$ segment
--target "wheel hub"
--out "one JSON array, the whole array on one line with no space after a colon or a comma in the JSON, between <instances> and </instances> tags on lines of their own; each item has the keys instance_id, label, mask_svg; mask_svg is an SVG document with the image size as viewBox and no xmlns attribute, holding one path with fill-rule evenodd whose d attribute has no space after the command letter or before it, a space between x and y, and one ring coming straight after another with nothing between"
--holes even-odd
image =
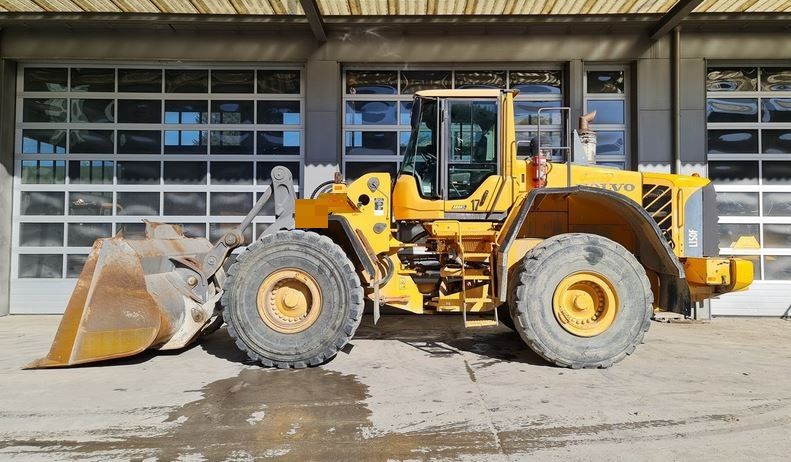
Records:
<instances>
[{"instance_id":1,"label":"wheel hub","mask_svg":"<svg viewBox=\"0 0 791 462\"><path fill-rule=\"evenodd\" d=\"M271 274L264 280L259 288L257 298L257 307L261 318L267 326L278 332L285 333L295 333L302 332L313 324L321 311L321 294L318 284L310 275L300 269L280 269Z\"/></svg>"},{"instance_id":2,"label":"wheel hub","mask_svg":"<svg viewBox=\"0 0 791 462\"><path fill-rule=\"evenodd\" d=\"M590 337L598 335L606 331L612 324L616 316L619 304L615 289L607 278L600 274L592 272L577 272L565 277L557 286L553 298L553 311L557 321L568 332L581 337Z\"/></svg>"}]
</instances>

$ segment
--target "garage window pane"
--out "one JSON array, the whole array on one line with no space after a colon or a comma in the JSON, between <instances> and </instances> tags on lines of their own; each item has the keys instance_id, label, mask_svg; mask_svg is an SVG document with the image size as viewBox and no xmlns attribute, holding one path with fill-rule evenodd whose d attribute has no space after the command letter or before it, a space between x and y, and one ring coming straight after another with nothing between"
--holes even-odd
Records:
<instances>
[{"instance_id":1,"label":"garage window pane","mask_svg":"<svg viewBox=\"0 0 791 462\"><path fill-rule=\"evenodd\" d=\"M786 123L791 122L791 98L771 98L771 99L762 99L762 122L781 123Z\"/></svg>"},{"instance_id":2,"label":"garage window pane","mask_svg":"<svg viewBox=\"0 0 791 462\"><path fill-rule=\"evenodd\" d=\"M731 68L709 68L707 76L707 91L711 92L748 91L753 91L757 90L757 68L753 67L735 67Z\"/></svg>"},{"instance_id":3,"label":"garage window pane","mask_svg":"<svg viewBox=\"0 0 791 462\"><path fill-rule=\"evenodd\" d=\"M207 154L207 132L195 130L166 130L164 133L164 146L163 150L165 154Z\"/></svg>"},{"instance_id":4,"label":"garage window pane","mask_svg":"<svg viewBox=\"0 0 791 462\"><path fill-rule=\"evenodd\" d=\"M206 184L207 180L207 166L206 162L196 161L181 161L177 162L164 162L164 171L163 176L165 185L178 184L187 185Z\"/></svg>"},{"instance_id":5,"label":"garage window pane","mask_svg":"<svg viewBox=\"0 0 791 462\"><path fill-rule=\"evenodd\" d=\"M345 167L345 178L350 181L358 178L368 173L385 172L389 173L394 179L397 173L398 165L394 162L346 162Z\"/></svg>"},{"instance_id":6,"label":"garage window pane","mask_svg":"<svg viewBox=\"0 0 791 462\"><path fill-rule=\"evenodd\" d=\"M65 180L65 161L33 160L24 160L21 164L22 169L21 174L21 182L24 184L62 184Z\"/></svg>"},{"instance_id":7,"label":"garage window pane","mask_svg":"<svg viewBox=\"0 0 791 462\"><path fill-rule=\"evenodd\" d=\"M345 151L346 155L371 155L380 156L397 154L397 132L372 132L350 131L345 133Z\"/></svg>"},{"instance_id":8,"label":"garage window pane","mask_svg":"<svg viewBox=\"0 0 791 462\"><path fill-rule=\"evenodd\" d=\"M538 113L539 109L544 108L561 107L561 101L514 101L515 125L537 125L539 120ZM554 124L558 125L562 123L562 116L560 111L542 111L541 116L541 125ZM623 101L619 101L622 106Z\"/></svg>"},{"instance_id":9,"label":"garage window pane","mask_svg":"<svg viewBox=\"0 0 791 462\"><path fill-rule=\"evenodd\" d=\"M717 211L719 216L759 216L759 197L758 193L748 192L718 192L716 196L717 202Z\"/></svg>"},{"instance_id":10,"label":"garage window pane","mask_svg":"<svg viewBox=\"0 0 791 462\"><path fill-rule=\"evenodd\" d=\"M64 204L65 193L61 192L24 191L20 193L20 215L63 215L65 209Z\"/></svg>"},{"instance_id":11,"label":"garage window pane","mask_svg":"<svg viewBox=\"0 0 791 462\"><path fill-rule=\"evenodd\" d=\"M587 93L597 94L623 94L625 86L625 73L622 71L612 70L614 71L606 70L599 71L593 70L587 70L586 75Z\"/></svg>"},{"instance_id":12,"label":"garage window pane","mask_svg":"<svg viewBox=\"0 0 791 462\"><path fill-rule=\"evenodd\" d=\"M763 194L763 211L765 216L780 217L791 217L791 192L767 192Z\"/></svg>"},{"instance_id":13,"label":"garage window pane","mask_svg":"<svg viewBox=\"0 0 791 462\"><path fill-rule=\"evenodd\" d=\"M206 193L202 192L163 192L164 207L163 214L167 216L202 216L206 214Z\"/></svg>"},{"instance_id":14,"label":"garage window pane","mask_svg":"<svg viewBox=\"0 0 791 462\"><path fill-rule=\"evenodd\" d=\"M393 125L397 124L396 111L396 102L392 101L348 101L346 104L345 119L345 123L351 125Z\"/></svg>"},{"instance_id":15,"label":"garage window pane","mask_svg":"<svg viewBox=\"0 0 791 462\"><path fill-rule=\"evenodd\" d=\"M769 255L764 257L765 275L765 279L770 280L791 280L791 256L783 255L784 256L776 255L775 256Z\"/></svg>"},{"instance_id":16,"label":"garage window pane","mask_svg":"<svg viewBox=\"0 0 791 462\"><path fill-rule=\"evenodd\" d=\"M257 179L256 183L259 185L271 185L271 171L276 166L285 166L291 173L294 184L299 185L301 181L300 162L285 162L279 161L277 162L257 162L256 170L257 174Z\"/></svg>"},{"instance_id":17,"label":"garage window pane","mask_svg":"<svg viewBox=\"0 0 791 462\"><path fill-rule=\"evenodd\" d=\"M212 131L210 135L211 141L211 154L253 154L253 141L254 139L252 131Z\"/></svg>"},{"instance_id":18,"label":"garage window pane","mask_svg":"<svg viewBox=\"0 0 791 462\"><path fill-rule=\"evenodd\" d=\"M165 119L164 123L169 124L203 124L208 123L208 101L188 100L165 101Z\"/></svg>"},{"instance_id":19,"label":"garage window pane","mask_svg":"<svg viewBox=\"0 0 791 462\"><path fill-rule=\"evenodd\" d=\"M300 71L296 70L257 70L257 90L259 94L300 94Z\"/></svg>"},{"instance_id":20,"label":"garage window pane","mask_svg":"<svg viewBox=\"0 0 791 462\"><path fill-rule=\"evenodd\" d=\"M763 185L791 185L791 161L763 161Z\"/></svg>"},{"instance_id":21,"label":"garage window pane","mask_svg":"<svg viewBox=\"0 0 791 462\"><path fill-rule=\"evenodd\" d=\"M116 223L116 235L122 235L125 239L140 240L146 238L145 229L145 223L136 222L134 223Z\"/></svg>"},{"instance_id":22,"label":"garage window pane","mask_svg":"<svg viewBox=\"0 0 791 462\"><path fill-rule=\"evenodd\" d=\"M255 73L253 70L212 70L211 75L211 93L253 93L254 89Z\"/></svg>"},{"instance_id":23,"label":"garage window pane","mask_svg":"<svg viewBox=\"0 0 791 462\"><path fill-rule=\"evenodd\" d=\"M24 129L22 135L22 153L29 154L59 154L66 153L66 131L61 129Z\"/></svg>"},{"instance_id":24,"label":"garage window pane","mask_svg":"<svg viewBox=\"0 0 791 462\"><path fill-rule=\"evenodd\" d=\"M159 215L159 192L118 192L117 203L118 215L145 216L154 216Z\"/></svg>"},{"instance_id":25,"label":"garage window pane","mask_svg":"<svg viewBox=\"0 0 791 462\"><path fill-rule=\"evenodd\" d=\"M707 121L713 123L758 122L758 99L739 99L709 98L707 101Z\"/></svg>"},{"instance_id":26,"label":"garage window pane","mask_svg":"<svg viewBox=\"0 0 791 462\"><path fill-rule=\"evenodd\" d=\"M71 99L71 122L82 123L111 123L115 121L115 104L113 99Z\"/></svg>"},{"instance_id":27,"label":"garage window pane","mask_svg":"<svg viewBox=\"0 0 791 462\"><path fill-rule=\"evenodd\" d=\"M67 270L66 278L78 278L81 273L86 261L87 261L88 255L86 254L68 254L67 257Z\"/></svg>"},{"instance_id":28,"label":"garage window pane","mask_svg":"<svg viewBox=\"0 0 791 462\"><path fill-rule=\"evenodd\" d=\"M710 129L708 132L708 154L715 154L727 153L732 154L750 154L758 152L758 131L747 129L723 130L714 130Z\"/></svg>"},{"instance_id":29,"label":"garage window pane","mask_svg":"<svg viewBox=\"0 0 791 462\"><path fill-rule=\"evenodd\" d=\"M253 101L216 100L211 102L211 123L216 124L252 124L254 120L254 116Z\"/></svg>"},{"instance_id":30,"label":"garage window pane","mask_svg":"<svg viewBox=\"0 0 791 462\"><path fill-rule=\"evenodd\" d=\"M625 151L625 133L622 131L597 131L597 140L596 151L597 155L624 155ZM556 146L560 146L560 144L553 144ZM558 138L557 143L561 142Z\"/></svg>"},{"instance_id":31,"label":"garage window pane","mask_svg":"<svg viewBox=\"0 0 791 462\"><path fill-rule=\"evenodd\" d=\"M68 70L65 68L49 68L29 67L24 70L24 91L62 92L67 90L68 80Z\"/></svg>"},{"instance_id":32,"label":"garage window pane","mask_svg":"<svg viewBox=\"0 0 791 462\"><path fill-rule=\"evenodd\" d=\"M257 115L259 124L282 124L295 125L301 123L300 110L300 101L257 101L258 113Z\"/></svg>"},{"instance_id":33,"label":"garage window pane","mask_svg":"<svg viewBox=\"0 0 791 462\"><path fill-rule=\"evenodd\" d=\"M455 74L455 87L459 89L472 88L481 88L504 89L506 86L506 73L503 71L457 71Z\"/></svg>"},{"instance_id":34,"label":"garage window pane","mask_svg":"<svg viewBox=\"0 0 791 462\"><path fill-rule=\"evenodd\" d=\"M137 92L162 93L162 69L118 69L118 91L123 92Z\"/></svg>"},{"instance_id":35,"label":"garage window pane","mask_svg":"<svg viewBox=\"0 0 791 462\"><path fill-rule=\"evenodd\" d=\"M156 161L150 162L141 162L119 161L117 170L118 184L160 184L160 163Z\"/></svg>"},{"instance_id":36,"label":"garage window pane","mask_svg":"<svg viewBox=\"0 0 791 462\"><path fill-rule=\"evenodd\" d=\"M113 154L114 150L114 134L112 130L70 130L69 135L69 147L70 153L95 154Z\"/></svg>"},{"instance_id":37,"label":"garage window pane","mask_svg":"<svg viewBox=\"0 0 791 462\"><path fill-rule=\"evenodd\" d=\"M115 89L115 69L111 68L71 68L71 91L98 92L113 92Z\"/></svg>"},{"instance_id":38,"label":"garage window pane","mask_svg":"<svg viewBox=\"0 0 791 462\"><path fill-rule=\"evenodd\" d=\"M233 231L238 224L239 223L211 223L209 231L209 239L213 242L218 240L227 233ZM243 236L246 242L252 242L252 226L250 226L243 232Z\"/></svg>"},{"instance_id":39,"label":"garage window pane","mask_svg":"<svg viewBox=\"0 0 791 462\"><path fill-rule=\"evenodd\" d=\"M92 246L95 240L101 238L111 237L112 227L111 223L68 223L68 246L75 247L88 247Z\"/></svg>"},{"instance_id":40,"label":"garage window pane","mask_svg":"<svg viewBox=\"0 0 791 462\"><path fill-rule=\"evenodd\" d=\"M526 94L531 93L543 93L560 94L562 91L562 71L556 70L551 71L511 71L509 77L511 89L517 89L522 93Z\"/></svg>"},{"instance_id":41,"label":"garage window pane","mask_svg":"<svg viewBox=\"0 0 791 462\"><path fill-rule=\"evenodd\" d=\"M26 98L23 102L23 122L42 122L46 123L67 122L68 115L66 99L53 98L45 99L32 99Z\"/></svg>"},{"instance_id":42,"label":"garage window pane","mask_svg":"<svg viewBox=\"0 0 791 462\"><path fill-rule=\"evenodd\" d=\"M761 90L766 91L791 91L791 68L762 67L761 72Z\"/></svg>"},{"instance_id":43,"label":"garage window pane","mask_svg":"<svg viewBox=\"0 0 791 462\"><path fill-rule=\"evenodd\" d=\"M593 122L596 124L614 124L619 125L625 123L625 101L621 100L589 100L587 103L587 112L596 111L596 116Z\"/></svg>"},{"instance_id":44,"label":"garage window pane","mask_svg":"<svg viewBox=\"0 0 791 462\"><path fill-rule=\"evenodd\" d=\"M113 180L113 161L69 161L69 181L73 184L112 184Z\"/></svg>"},{"instance_id":45,"label":"garage window pane","mask_svg":"<svg viewBox=\"0 0 791 462\"><path fill-rule=\"evenodd\" d=\"M157 124L161 122L161 101L157 100L128 100L120 99L118 102L118 123L150 123Z\"/></svg>"},{"instance_id":46,"label":"garage window pane","mask_svg":"<svg viewBox=\"0 0 791 462\"><path fill-rule=\"evenodd\" d=\"M208 70L165 70L165 91L169 93L208 93Z\"/></svg>"},{"instance_id":47,"label":"garage window pane","mask_svg":"<svg viewBox=\"0 0 791 462\"><path fill-rule=\"evenodd\" d=\"M206 225L202 223L181 223L184 235L191 238L206 238Z\"/></svg>"},{"instance_id":48,"label":"garage window pane","mask_svg":"<svg viewBox=\"0 0 791 462\"><path fill-rule=\"evenodd\" d=\"M758 184L758 162L728 161L713 161L709 163L709 177L714 184L729 185L751 185Z\"/></svg>"},{"instance_id":49,"label":"garage window pane","mask_svg":"<svg viewBox=\"0 0 791 462\"><path fill-rule=\"evenodd\" d=\"M774 130L764 129L762 132L762 149L763 153L772 154L791 154L791 130Z\"/></svg>"},{"instance_id":50,"label":"garage window pane","mask_svg":"<svg viewBox=\"0 0 791 462\"><path fill-rule=\"evenodd\" d=\"M349 94L397 94L398 84L398 73L394 71L346 71L346 92Z\"/></svg>"},{"instance_id":51,"label":"garage window pane","mask_svg":"<svg viewBox=\"0 0 791 462\"><path fill-rule=\"evenodd\" d=\"M725 248L748 249L755 249L760 247L760 230L758 224L721 224L719 226L719 248Z\"/></svg>"},{"instance_id":52,"label":"garage window pane","mask_svg":"<svg viewBox=\"0 0 791 462\"><path fill-rule=\"evenodd\" d=\"M401 94L412 94L418 91L432 89L448 89L452 88L452 79L450 71L437 71L428 70L424 71L401 71Z\"/></svg>"},{"instance_id":53,"label":"garage window pane","mask_svg":"<svg viewBox=\"0 0 791 462\"><path fill-rule=\"evenodd\" d=\"M260 155L300 155L300 131L265 131L263 132L257 132L257 153Z\"/></svg>"},{"instance_id":54,"label":"garage window pane","mask_svg":"<svg viewBox=\"0 0 791 462\"><path fill-rule=\"evenodd\" d=\"M211 183L222 185L238 185L253 184L253 162L211 162Z\"/></svg>"},{"instance_id":55,"label":"garage window pane","mask_svg":"<svg viewBox=\"0 0 791 462\"><path fill-rule=\"evenodd\" d=\"M157 130L126 130L124 131L118 131L118 143L117 152L120 154L160 154L162 149L161 131Z\"/></svg>"},{"instance_id":56,"label":"garage window pane","mask_svg":"<svg viewBox=\"0 0 791 462\"><path fill-rule=\"evenodd\" d=\"M69 192L69 215L92 215L97 216L101 215L108 216L113 214L113 196L112 192L101 192L90 191L86 192Z\"/></svg>"},{"instance_id":57,"label":"garage window pane","mask_svg":"<svg viewBox=\"0 0 791 462\"><path fill-rule=\"evenodd\" d=\"M61 223L20 223L20 232L19 245L22 247L59 247L63 246L64 236L64 225Z\"/></svg>"},{"instance_id":58,"label":"garage window pane","mask_svg":"<svg viewBox=\"0 0 791 462\"><path fill-rule=\"evenodd\" d=\"M239 216L246 215L252 209L253 203L253 195L248 192L212 192L210 200L210 214L224 216Z\"/></svg>"},{"instance_id":59,"label":"garage window pane","mask_svg":"<svg viewBox=\"0 0 791 462\"><path fill-rule=\"evenodd\" d=\"M29 255L23 254L19 256L19 278L61 278L63 273L62 267L63 263L63 256L60 254L47 254Z\"/></svg>"},{"instance_id":60,"label":"garage window pane","mask_svg":"<svg viewBox=\"0 0 791 462\"><path fill-rule=\"evenodd\" d=\"M791 225L787 224L764 224L764 247L771 248L791 248Z\"/></svg>"}]
</instances>

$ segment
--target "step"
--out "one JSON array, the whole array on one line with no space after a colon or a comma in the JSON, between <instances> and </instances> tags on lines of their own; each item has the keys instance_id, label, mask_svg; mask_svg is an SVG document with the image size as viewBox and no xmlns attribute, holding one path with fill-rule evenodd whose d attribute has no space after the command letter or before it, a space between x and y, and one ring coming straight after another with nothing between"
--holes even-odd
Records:
<instances>
[{"instance_id":1,"label":"step","mask_svg":"<svg viewBox=\"0 0 791 462\"><path fill-rule=\"evenodd\" d=\"M469 319L468 317L465 327L480 327L497 326L498 324L497 320L493 319Z\"/></svg>"}]
</instances>

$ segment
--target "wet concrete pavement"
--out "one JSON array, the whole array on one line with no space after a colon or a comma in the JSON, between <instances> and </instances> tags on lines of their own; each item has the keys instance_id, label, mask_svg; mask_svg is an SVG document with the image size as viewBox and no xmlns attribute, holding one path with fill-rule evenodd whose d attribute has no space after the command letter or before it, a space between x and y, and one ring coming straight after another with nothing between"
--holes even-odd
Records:
<instances>
[{"instance_id":1,"label":"wet concrete pavement","mask_svg":"<svg viewBox=\"0 0 791 462\"><path fill-rule=\"evenodd\" d=\"M247 460L273 458L285 460L657 460L786 459L791 447L791 322L779 320L716 320L709 324L653 324L644 344L630 357L610 369L573 371L549 366L524 346L519 337L505 328L462 329L459 317L385 316L376 328L367 316L351 347L323 367L294 371L264 370L248 363L222 329L191 349L175 354L153 353L105 365L53 370L22 371L20 367L46 352L59 320L54 316L0 317L0 384L0 460Z\"/></svg>"}]
</instances>

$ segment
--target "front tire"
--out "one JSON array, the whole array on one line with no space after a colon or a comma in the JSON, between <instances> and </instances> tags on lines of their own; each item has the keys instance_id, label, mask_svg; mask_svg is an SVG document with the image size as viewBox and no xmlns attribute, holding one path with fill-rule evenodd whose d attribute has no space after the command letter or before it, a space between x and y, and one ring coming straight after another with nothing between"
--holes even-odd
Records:
<instances>
[{"instance_id":1,"label":"front tire","mask_svg":"<svg viewBox=\"0 0 791 462\"><path fill-rule=\"evenodd\" d=\"M558 366L576 368L607 368L631 354L643 338L650 325L653 299L650 283L642 266L632 254L619 244L600 236L588 234L564 234L547 239L530 251L524 258L509 305L516 330L527 344L544 359Z\"/></svg>"},{"instance_id":2,"label":"front tire","mask_svg":"<svg viewBox=\"0 0 791 462\"><path fill-rule=\"evenodd\" d=\"M229 269L222 301L229 334L234 338L237 346L253 360L265 366L284 368L301 368L320 364L334 357L351 339L360 323L363 311L363 292L359 278L352 263L341 248L327 237L311 232L294 230L279 232L266 236L250 245Z\"/></svg>"}]
</instances>

